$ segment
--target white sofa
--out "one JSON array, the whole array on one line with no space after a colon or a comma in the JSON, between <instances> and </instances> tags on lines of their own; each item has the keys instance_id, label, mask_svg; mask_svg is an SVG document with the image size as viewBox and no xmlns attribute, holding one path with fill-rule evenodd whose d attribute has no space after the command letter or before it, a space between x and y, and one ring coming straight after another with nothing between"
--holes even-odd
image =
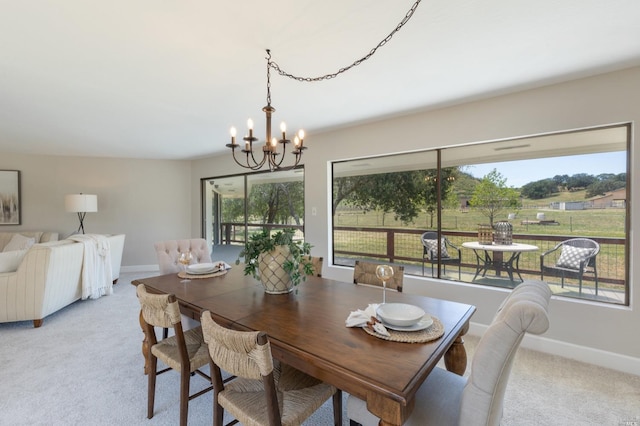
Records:
<instances>
[{"instance_id":1,"label":"white sofa","mask_svg":"<svg viewBox=\"0 0 640 426\"><path fill-rule=\"evenodd\" d=\"M82 295L82 271L84 248L82 243L67 239L65 240L48 242L36 244L29 249L24 256L16 271L0 273L0 322L24 321L33 320L34 327L39 327L45 317L80 299ZM108 236L110 247L112 271L112 276L115 283L119 277L125 238L124 234Z\"/></svg>"}]
</instances>

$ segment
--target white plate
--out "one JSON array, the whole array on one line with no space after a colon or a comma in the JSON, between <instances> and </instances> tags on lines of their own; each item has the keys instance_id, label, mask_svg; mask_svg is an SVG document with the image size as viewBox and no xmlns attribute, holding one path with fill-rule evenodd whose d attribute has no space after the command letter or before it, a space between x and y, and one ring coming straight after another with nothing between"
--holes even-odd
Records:
<instances>
[{"instance_id":1,"label":"white plate","mask_svg":"<svg viewBox=\"0 0 640 426\"><path fill-rule=\"evenodd\" d=\"M401 326L391 325L386 323L382 321L383 324L386 328L398 331L418 331L423 330L429 327L433 324L433 320L430 315L426 314L419 322L413 325L409 326Z\"/></svg>"},{"instance_id":2,"label":"white plate","mask_svg":"<svg viewBox=\"0 0 640 426\"><path fill-rule=\"evenodd\" d=\"M403 327L408 327L416 324L425 316L425 311L421 308L414 305L403 303L385 303L378 306L377 311L376 309L377 314L385 323Z\"/></svg>"},{"instance_id":3,"label":"white plate","mask_svg":"<svg viewBox=\"0 0 640 426\"><path fill-rule=\"evenodd\" d=\"M199 264L187 265L187 273L197 275L206 274L214 272L218 270L217 264L209 263L203 263Z\"/></svg>"}]
</instances>

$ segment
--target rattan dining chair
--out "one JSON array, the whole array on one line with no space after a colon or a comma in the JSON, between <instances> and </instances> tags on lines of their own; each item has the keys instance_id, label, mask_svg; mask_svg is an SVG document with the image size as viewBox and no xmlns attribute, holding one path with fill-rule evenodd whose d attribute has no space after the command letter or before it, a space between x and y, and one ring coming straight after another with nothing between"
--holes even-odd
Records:
<instances>
[{"instance_id":1,"label":"rattan dining chair","mask_svg":"<svg viewBox=\"0 0 640 426\"><path fill-rule=\"evenodd\" d=\"M135 288L141 307L140 320L148 345L146 353L146 360L148 380L148 397L147 416L150 420L154 414L154 407L156 380L157 375L173 370L179 371L181 377L180 386L180 426L187 426L189 400L212 390L211 385L193 395L189 395L190 389L190 377L194 372L206 379L210 383L210 376L198 370L209 363L208 349L203 339L201 327L193 328L187 331L183 331L179 306L175 296L171 294L154 294L148 293L144 285L140 284ZM158 341L156 335L154 327L169 328L174 329L174 335ZM157 364L158 359L169 367L158 371Z\"/></svg>"},{"instance_id":2,"label":"rattan dining chair","mask_svg":"<svg viewBox=\"0 0 640 426\"><path fill-rule=\"evenodd\" d=\"M305 374L287 365L273 360L270 343L265 333L232 330L220 326L213 320L210 311L204 311L201 317L204 338L209 348L211 377L214 389L213 412L215 426L222 426L225 409L237 420L246 425L261 426L300 425L329 399L333 396L334 422L336 426L342 426L342 396L341 391L332 386ZM226 384L222 382L221 368L237 377L231 382Z\"/></svg>"},{"instance_id":3,"label":"rattan dining chair","mask_svg":"<svg viewBox=\"0 0 640 426\"><path fill-rule=\"evenodd\" d=\"M376 275L376 269L379 264L375 263L356 260L354 265L353 280L353 284L362 284L383 287L383 283ZM400 292L402 292L403 284L404 270L404 266L393 266L394 274L392 278L386 283L386 288Z\"/></svg>"},{"instance_id":4,"label":"rattan dining chair","mask_svg":"<svg viewBox=\"0 0 640 426\"><path fill-rule=\"evenodd\" d=\"M404 424L406 426L499 426L502 415L504 397L511 369L518 347L526 333L541 334L549 328L548 307L551 291L548 285L541 281L525 281L517 286L504 301L498 310L492 322L481 338L474 353L470 373L467 378L437 367L430 372L423 384L416 393L414 410ZM380 420L367 410L365 401L350 395L347 401L347 412L351 425L376 426Z\"/></svg>"}]
</instances>

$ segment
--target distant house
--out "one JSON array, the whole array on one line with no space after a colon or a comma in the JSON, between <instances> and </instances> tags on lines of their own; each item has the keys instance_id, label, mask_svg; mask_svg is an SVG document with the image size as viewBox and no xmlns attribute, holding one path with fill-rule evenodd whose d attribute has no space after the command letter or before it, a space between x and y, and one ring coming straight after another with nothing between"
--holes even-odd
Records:
<instances>
[{"instance_id":1,"label":"distant house","mask_svg":"<svg viewBox=\"0 0 640 426\"><path fill-rule=\"evenodd\" d=\"M593 197L584 201L552 202L549 207L556 210L576 210L593 209L616 208L626 208L626 188L622 188L617 190L610 192L600 196Z\"/></svg>"},{"instance_id":2,"label":"distant house","mask_svg":"<svg viewBox=\"0 0 640 426\"><path fill-rule=\"evenodd\" d=\"M626 200L627 192L625 187L605 194L601 196L595 197L588 200L591 206L590 208L626 208Z\"/></svg>"},{"instance_id":3,"label":"distant house","mask_svg":"<svg viewBox=\"0 0 640 426\"><path fill-rule=\"evenodd\" d=\"M556 202L550 203L550 208L557 210L583 210L587 208L590 203L585 201L572 201L570 202Z\"/></svg>"}]
</instances>

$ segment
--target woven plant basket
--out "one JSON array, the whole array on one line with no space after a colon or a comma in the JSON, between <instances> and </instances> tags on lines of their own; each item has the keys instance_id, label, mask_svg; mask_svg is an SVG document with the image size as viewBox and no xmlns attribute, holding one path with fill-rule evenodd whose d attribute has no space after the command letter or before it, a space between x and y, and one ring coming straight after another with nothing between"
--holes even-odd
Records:
<instances>
[{"instance_id":1,"label":"woven plant basket","mask_svg":"<svg viewBox=\"0 0 640 426\"><path fill-rule=\"evenodd\" d=\"M291 260L290 248L286 246L278 246L269 253L261 253L258 258L258 267L260 280L264 287L267 294L282 294L291 292L293 289L293 284L288 273L282 266L286 260Z\"/></svg>"}]
</instances>

